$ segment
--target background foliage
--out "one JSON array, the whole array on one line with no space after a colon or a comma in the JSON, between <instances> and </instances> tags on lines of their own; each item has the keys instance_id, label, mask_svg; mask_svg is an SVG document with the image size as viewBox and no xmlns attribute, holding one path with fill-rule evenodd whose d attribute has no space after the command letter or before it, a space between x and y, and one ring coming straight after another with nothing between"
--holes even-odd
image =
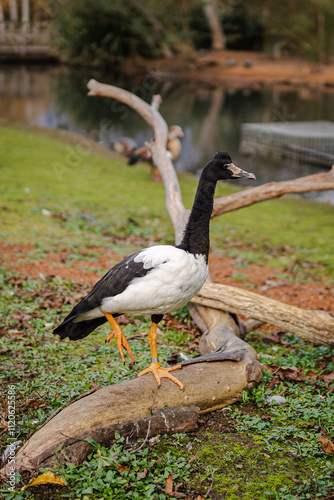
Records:
<instances>
[{"instance_id":1,"label":"background foliage","mask_svg":"<svg viewBox=\"0 0 334 500\"><path fill-rule=\"evenodd\" d=\"M118 0L111 2L104 0L73 0L67 3L66 10L56 0L51 0L56 32L55 39L61 55L75 63L92 65L119 65L130 59L135 61L142 57L146 58L169 57L181 53L189 57L195 57L195 50L211 48L211 34L203 8L204 0L169 0L165 2L132 0L125 3ZM253 0L251 3L244 0L221 1L217 2L217 10L221 25L226 37L226 47L231 49L254 50L265 50L274 55L283 53L302 56L312 60L328 62L334 51L333 35L334 21L334 3L330 0L313 1L309 0L283 0L282 2Z\"/></svg>"}]
</instances>

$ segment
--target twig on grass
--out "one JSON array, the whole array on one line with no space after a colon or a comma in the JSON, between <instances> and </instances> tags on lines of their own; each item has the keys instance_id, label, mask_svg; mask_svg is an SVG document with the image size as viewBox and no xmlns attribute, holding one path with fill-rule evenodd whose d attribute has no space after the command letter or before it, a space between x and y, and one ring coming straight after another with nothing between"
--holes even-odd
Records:
<instances>
[{"instance_id":1,"label":"twig on grass","mask_svg":"<svg viewBox=\"0 0 334 500\"><path fill-rule=\"evenodd\" d=\"M204 498L207 498L209 495L212 489L214 482L214 469L212 472L212 477L211 482L209 488L204 496Z\"/></svg>"},{"instance_id":2,"label":"twig on grass","mask_svg":"<svg viewBox=\"0 0 334 500\"><path fill-rule=\"evenodd\" d=\"M145 438L142 444L141 445L141 446L134 450L130 451L130 454L136 453L138 451L142 448L143 448L143 447L146 443L149 435L151 423L151 420L149 420L148 425L147 433Z\"/></svg>"}]
</instances>

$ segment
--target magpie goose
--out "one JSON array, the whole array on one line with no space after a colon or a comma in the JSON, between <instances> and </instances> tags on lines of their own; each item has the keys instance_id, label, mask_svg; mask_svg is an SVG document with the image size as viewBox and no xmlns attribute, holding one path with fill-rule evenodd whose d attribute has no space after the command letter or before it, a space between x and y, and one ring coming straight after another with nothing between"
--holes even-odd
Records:
<instances>
[{"instance_id":1,"label":"magpie goose","mask_svg":"<svg viewBox=\"0 0 334 500\"><path fill-rule=\"evenodd\" d=\"M125 362L123 346L127 351L133 363L135 360L124 334L115 318L124 313L132 315L150 314L152 322L149 333L149 340L151 351L151 365L137 376L152 372L160 388L162 377L171 379L183 390L183 384L169 372L182 367L180 365L170 368L160 368L157 351L157 327L164 314L172 312L187 304L203 285L208 275L209 225L213 207L214 194L217 182L224 179L243 178L255 179L255 175L242 170L234 165L229 155L225 152L218 152L202 171L192 209L180 244L176 246L163 245L153 246L134 253L114 266L73 309L60 325L53 331L63 339L77 340L85 337L100 325L108 321L113 331L107 338L106 343L115 336L123 363Z\"/></svg>"}]
</instances>

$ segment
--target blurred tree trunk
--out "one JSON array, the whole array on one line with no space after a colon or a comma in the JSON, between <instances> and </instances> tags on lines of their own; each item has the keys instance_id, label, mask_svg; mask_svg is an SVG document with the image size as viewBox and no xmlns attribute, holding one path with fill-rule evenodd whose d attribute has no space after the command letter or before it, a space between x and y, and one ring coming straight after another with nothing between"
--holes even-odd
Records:
<instances>
[{"instance_id":1,"label":"blurred tree trunk","mask_svg":"<svg viewBox=\"0 0 334 500\"><path fill-rule=\"evenodd\" d=\"M323 12L318 12L317 19L318 42L318 59L320 63L324 63L326 58L325 47L325 16Z\"/></svg>"},{"instance_id":2,"label":"blurred tree trunk","mask_svg":"<svg viewBox=\"0 0 334 500\"><path fill-rule=\"evenodd\" d=\"M2 0L0 0L0 32L4 32L5 30L4 13L3 14Z\"/></svg>"},{"instance_id":3,"label":"blurred tree trunk","mask_svg":"<svg viewBox=\"0 0 334 500\"><path fill-rule=\"evenodd\" d=\"M224 49L226 44L226 40L219 17L217 7L216 0L202 0L203 2L204 12L208 22L212 37L212 50L220 50Z\"/></svg>"},{"instance_id":4,"label":"blurred tree trunk","mask_svg":"<svg viewBox=\"0 0 334 500\"><path fill-rule=\"evenodd\" d=\"M152 11L146 8L143 4L136 0L128 0L128 4L140 13L147 22L152 26L153 30L154 39L157 43L162 49L164 57L171 58L173 54L169 47L166 44L163 39L163 35L166 31L164 27L158 19L153 15Z\"/></svg>"},{"instance_id":5,"label":"blurred tree trunk","mask_svg":"<svg viewBox=\"0 0 334 500\"><path fill-rule=\"evenodd\" d=\"M275 42L273 45L272 54L274 59L280 59L282 55L282 49L286 44L286 40L282 40Z\"/></svg>"},{"instance_id":6,"label":"blurred tree trunk","mask_svg":"<svg viewBox=\"0 0 334 500\"><path fill-rule=\"evenodd\" d=\"M29 28L30 14L30 9L29 0L22 0L21 4L22 12L22 32L25 33L27 32Z\"/></svg>"},{"instance_id":7,"label":"blurred tree trunk","mask_svg":"<svg viewBox=\"0 0 334 500\"><path fill-rule=\"evenodd\" d=\"M18 13L17 4L16 0L10 0L9 6L10 18L10 24L11 28L14 28L16 26L18 19Z\"/></svg>"}]
</instances>

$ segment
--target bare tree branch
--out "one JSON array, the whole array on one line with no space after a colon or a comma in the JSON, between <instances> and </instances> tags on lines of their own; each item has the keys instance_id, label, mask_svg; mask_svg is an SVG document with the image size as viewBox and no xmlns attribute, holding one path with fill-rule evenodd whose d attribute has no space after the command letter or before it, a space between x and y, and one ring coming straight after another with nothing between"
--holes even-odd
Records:
<instances>
[{"instance_id":1,"label":"bare tree branch","mask_svg":"<svg viewBox=\"0 0 334 500\"><path fill-rule=\"evenodd\" d=\"M276 198L288 193L301 193L305 192L329 190L334 189L334 165L329 172L317 174L286 181L269 183L215 199L212 217L228 212L236 210L252 204Z\"/></svg>"},{"instance_id":2,"label":"bare tree branch","mask_svg":"<svg viewBox=\"0 0 334 500\"><path fill-rule=\"evenodd\" d=\"M293 333L302 338L317 344L334 346L334 317L329 313L322 311L305 310L243 289L220 284L206 283L197 295L192 299L192 303L203 305L211 308L215 308L241 315L248 318L254 319L277 326L285 331Z\"/></svg>"},{"instance_id":3,"label":"bare tree branch","mask_svg":"<svg viewBox=\"0 0 334 500\"><path fill-rule=\"evenodd\" d=\"M175 239L178 244L181 240L183 231L188 216L188 212L183 205L180 187L174 167L167 153L166 145L167 141L168 129L167 124L159 112L158 108L161 101L160 97L154 96L151 106L135 95L127 91L114 86L100 83L93 79L88 82L89 91L88 95L93 96L101 95L119 100L135 110L151 125L154 130L155 140L152 142L151 147L153 160L159 170L165 186L166 194L166 206L174 226L175 234Z\"/></svg>"}]
</instances>

